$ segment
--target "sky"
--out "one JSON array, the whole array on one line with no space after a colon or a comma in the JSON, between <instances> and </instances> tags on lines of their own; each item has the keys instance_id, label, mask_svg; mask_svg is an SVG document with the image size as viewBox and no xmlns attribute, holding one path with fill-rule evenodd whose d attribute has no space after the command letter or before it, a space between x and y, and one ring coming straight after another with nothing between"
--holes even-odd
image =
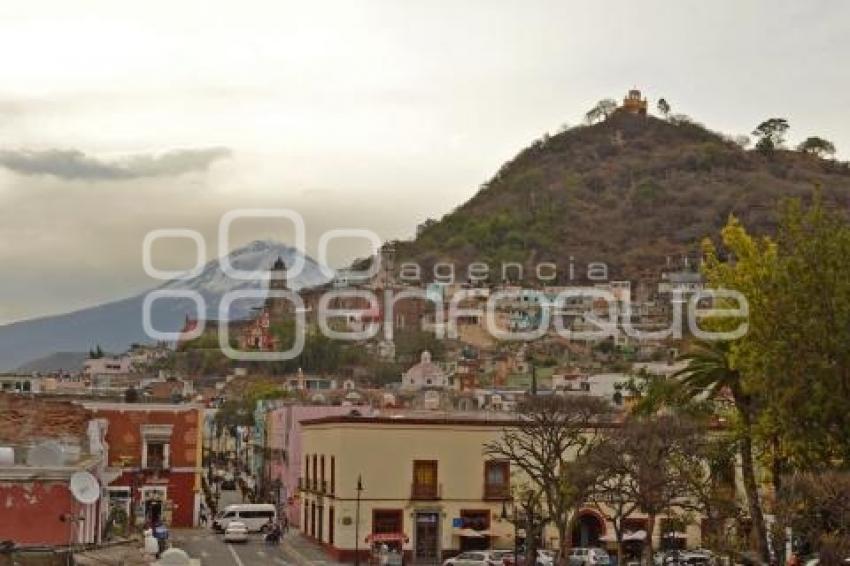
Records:
<instances>
[{"instance_id":1,"label":"sky","mask_svg":"<svg viewBox=\"0 0 850 566\"><path fill-rule=\"evenodd\" d=\"M8 0L0 4L0 204L0 324L90 306L136 294L155 285L142 269L142 242L150 229L187 228L200 232L207 243L207 259L217 258L217 225L224 212L242 208L289 208L304 216L308 253L315 254L320 234L332 228L367 228L385 239L411 237L418 222L445 214L469 198L505 161L542 134L581 121L585 111L601 98L621 98L633 85L642 89L652 104L660 97L710 128L735 135L748 133L764 118L780 115L789 119L791 144L814 134L834 141L843 160L850 156L850 37L850 3L842 1L617 1L603 2L474 0L470 1L258 2ZM268 237L289 242L293 235L284 221L243 220L234 225L233 246ZM172 239L156 246L155 262L160 269L192 266L191 243ZM335 241L329 262L337 267L369 251L363 239Z\"/></svg>"}]
</instances>

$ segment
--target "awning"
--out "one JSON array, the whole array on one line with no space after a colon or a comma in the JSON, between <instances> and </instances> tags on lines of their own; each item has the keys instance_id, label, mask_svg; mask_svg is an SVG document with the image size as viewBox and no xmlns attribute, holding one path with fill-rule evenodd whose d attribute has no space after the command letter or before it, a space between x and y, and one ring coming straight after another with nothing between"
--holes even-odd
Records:
<instances>
[{"instance_id":1,"label":"awning","mask_svg":"<svg viewBox=\"0 0 850 566\"><path fill-rule=\"evenodd\" d=\"M409 537L403 533L399 533L375 533L369 534L366 538L366 543L385 542L398 542L400 541L405 543L409 541Z\"/></svg>"},{"instance_id":2,"label":"awning","mask_svg":"<svg viewBox=\"0 0 850 566\"><path fill-rule=\"evenodd\" d=\"M630 532L623 533L622 541L642 541L646 539L646 531L642 530ZM613 533L601 536L599 540L603 542L616 542L616 535Z\"/></svg>"},{"instance_id":3,"label":"awning","mask_svg":"<svg viewBox=\"0 0 850 566\"><path fill-rule=\"evenodd\" d=\"M453 533L457 536L467 538L482 538L486 536L489 536L489 532L483 531L477 531L473 529L467 528L463 528L461 529L456 529Z\"/></svg>"}]
</instances>

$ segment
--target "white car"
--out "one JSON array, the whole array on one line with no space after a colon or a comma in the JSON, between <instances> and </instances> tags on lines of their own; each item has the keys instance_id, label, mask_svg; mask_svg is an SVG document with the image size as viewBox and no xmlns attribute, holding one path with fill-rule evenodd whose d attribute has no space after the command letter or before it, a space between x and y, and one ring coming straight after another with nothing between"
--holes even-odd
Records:
<instances>
[{"instance_id":1,"label":"white car","mask_svg":"<svg viewBox=\"0 0 850 566\"><path fill-rule=\"evenodd\" d=\"M462 553L443 562L443 566L501 566L502 561L498 559L491 553L487 551L472 551Z\"/></svg>"},{"instance_id":2,"label":"white car","mask_svg":"<svg viewBox=\"0 0 850 566\"><path fill-rule=\"evenodd\" d=\"M569 562L570 566L608 566L610 563L610 558L606 551L600 548L587 548L578 547L570 549Z\"/></svg>"},{"instance_id":3,"label":"white car","mask_svg":"<svg viewBox=\"0 0 850 566\"><path fill-rule=\"evenodd\" d=\"M224 534L224 542L247 542L248 538L248 530L244 523L233 521L227 525Z\"/></svg>"},{"instance_id":4,"label":"white car","mask_svg":"<svg viewBox=\"0 0 850 566\"><path fill-rule=\"evenodd\" d=\"M538 549L537 553L536 566L553 566L555 563L556 553L552 550Z\"/></svg>"}]
</instances>

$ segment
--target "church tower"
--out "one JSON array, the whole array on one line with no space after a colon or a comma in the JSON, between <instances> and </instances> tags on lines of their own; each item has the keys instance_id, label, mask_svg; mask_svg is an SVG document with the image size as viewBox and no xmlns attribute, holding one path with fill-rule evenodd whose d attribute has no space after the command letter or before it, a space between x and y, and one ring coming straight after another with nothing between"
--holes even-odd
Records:
<instances>
[{"instance_id":1,"label":"church tower","mask_svg":"<svg viewBox=\"0 0 850 566\"><path fill-rule=\"evenodd\" d=\"M269 289L276 290L287 290L287 272L286 267L281 257L279 256L273 265L270 274Z\"/></svg>"},{"instance_id":2,"label":"church tower","mask_svg":"<svg viewBox=\"0 0 850 566\"><path fill-rule=\"evenodd\" d=\"M647 102L646 98L642 98L640 90L633 88L628 93L623 102L622 109L629 113L635 114L643 116L647 115Z\"/></svg>"}]
</instances>

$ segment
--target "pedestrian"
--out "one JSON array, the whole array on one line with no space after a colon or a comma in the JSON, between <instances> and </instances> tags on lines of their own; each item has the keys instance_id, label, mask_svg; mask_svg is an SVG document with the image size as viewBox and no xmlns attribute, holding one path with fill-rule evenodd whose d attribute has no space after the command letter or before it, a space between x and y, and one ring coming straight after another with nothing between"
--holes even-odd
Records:
<instances>
[{"instance_id":1,"label":"pedestrian","mask_svg":"<svg viewBox=\"0 0 850 566\"><path fill-rule=\"evenodd\" d=\"M281 523L282 533L284 535L288 534L289 526L289 521L288 517L284 514L281 519Z\"/></svg>"},{"instance_id":2,"label":"pedestrian","mask_svg":"<svg viewBox=\"0 0 850 566\"><path fill-rule=\"evenodd\" d=\"M202 501L200 504L199 517L200 524L205 527L207 526L208 522L207 510L205 505Z\"/></svg>"},{"instance_id":3,"label":"pedestrian","mask_svg":"<svg viewBox=\"0 0 850 566\"><path fill-rule=\"evenodd\" d=\"M159 559L162 553L167 549L168 541L168 530L163 521L157 520L153 528L153 535L158 544L158 551L155 558Z\"/></svg>"}]
</instances>

